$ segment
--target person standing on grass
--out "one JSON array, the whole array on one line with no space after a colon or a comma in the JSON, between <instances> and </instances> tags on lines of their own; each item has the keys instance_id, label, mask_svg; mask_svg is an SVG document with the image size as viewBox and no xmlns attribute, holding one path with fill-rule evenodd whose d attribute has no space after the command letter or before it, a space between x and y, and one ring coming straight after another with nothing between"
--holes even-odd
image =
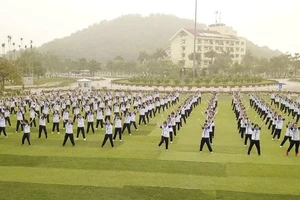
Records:
<instances>
[{"instance_id":1,"label":"person standing on grass","mask_svg":"<svg viewBox=\"0 0 300 200\"><path fill-rule=\"evenodd\" d=\"M73 133L73 124L72 120L69 119L65 124L66 133L65 134L64 140L62 146L66 146L65 145L67 141L69 137L70 139L70 140L73 146L75 146L74 138Z\"/></svg>"},{"instance_id":2,"label":"person standing on grass","mask_svg":"<svg viewBox=\"0 0 300 200\"><path fill-rule=\"evenodd\" d=\"M130 113L130 125L133 125L136 131L138 131L138 129L136 125L136 112L134 111Z\"/></svg>"},{"instance_id":3,"label":"person standing on grass","mask_svg":"<svg viewBox=\"0 0 300 200\"><path fill-rule=\"evenodd\" d=\"M21 121L23 121L23 112L21 110L20 108L16 114L17 116L16 131L15 132L17 133L19 129L20 125L21 127L22 132L23 130L23 126L21 126Z\"/></svg>"},{"instance_id":4,"label":"person standing on grass","mask_svg":"<svg viewBox=\"0 0 300 200\"><path fill-rule=\"evenodd\" d=\"M92 111L88 111L87 115L87 119L88 123L87 126L87 134L88 134L91 127L93 134L95 133L94 128L94 112Z\"/></svg>"},{"instance_id":5,"label":"person standing on grass","mask_svg":"<svg viewBox=\"0 0 300 200\"><path fill-rule=\"evenodd\" d=\"M30 121L31 123L30 124L31 128L33 124L34 126L35 127L36 127L36 123L35 116L36 118L36 113L33 108L30 108Z\"/></svg>"},{"instance_id":6,"label":"person standing on grass","mask_svg":"<svg viewBox=\"0 0 300 200\"><path fill-rule=\"evenodd\" d=\"M200 144L200 152L201 154L204 146L204 144L206 144L210 152L212 153L213 151L211 147L209 139L210 137L210 128L206 122L203 127L201 124L200 124L202 127L202 138Z\"/></svg>"},{"instance_id":7,"label":"person standing on grass","mask_svg":"<svg viewBox=\"0 0 300 200\"><path fill-rule=\"evenodd\" d=\"M273 141L277 135L277 139L280 140L281 130L282 132L283 123L285 119L286 118L282 118L280 114L277 119L276 117L275 120L276 125L275 129L275 132L272 139Z\"/></svg>"},{"instance_id":8,"label":"person standing on grass","mask_svg":"<svg viewBox=\"0 0 300 200\"><path fill-rule=\"evenodd\" d=\"M106 120L106 123L104 123L106 132L104 138L103 142L101 146L102 147L104 146L107 140L108 139L109 139L112 147L113 149L114 147L112 135L113 124L109 121L111 120Z\"/></svg>"},{"instance_id":9,"label":"person standing on grass","mask_svg":"<svg viewBox=\"0 0 300 200\"><path fill-rule=\"evenodd\" d=\"M8 123L9 126L11 126L10 116L10 112L7 106L6 108L5 106L4 111L4 115L6 123Z\"/></svg>"},{"instance_id":10,"label":"person standing on grass","mask_svg":"<svg viewBox=\"0 0 300 200\"><path fill-rule=\"evenodd\" d=\"M52 133L54 133L56 127L56 129L57 133L60 134L59 126L60 116L58 112L58 111L55 110L53 114L53 122Z\"/></svg>"},{"instance_id":11,"label":"person standing on grass","mask_svg":"<svg viewBox=\"0 0 300 200\"><path fill-rule=\"evenodd\" d=\"M22 121L23 131L24 133L22 139L22 144L23 146L26 138L29 146L30 144L31 146L30 139L30 125L26 119Z\"/></svg>"},{"instance_id":12,"label":"person standing on grass","mask_svg":"<svg viewBox=\"0 0 300 200\"><path fill-rule=\"evenodd\" d=\"M249 148L248 149L248 155L250 155L252 148L255 145L256 146L258 155L260 156L261 155L260 146L260 137L261 127L258 126L258 124L255 124L254 128L252 130L252 136Z\"/></svg>"},{"instance_id":13,"label":"person standing on grass","mask_svg":"<svg viewBox=\"0 0 300 200\"><path fill-rule=\"evenodd\" d=\"M292 123L290 122L289 121L286 127L286 132L283 140L280 145L280 148L282 148L286 141L289 140L291 142L292 133L291 129L292 127Z\"/></svg>"},{"instance_id":14,"label":"person standing on grass","mask_svg":"<svg viewBox=\"0 0 300 200\"><path fill-rule=\"evenodd\" d=\"M116 114L114 121L115 123L115 131L113 139L114 141L119 133L119 140L122 141L122 118L118 115L120 114Z\"/></svg>"},{"instance_id":15,"label":"person standing on grass","mask_svg":"<svg viewBox=\"0 0 300 200\"><path fill-rule=\"evenodd\" d=\"M123 123L122 134L123 134L126 128L127 128L129 136L130 135L131 135L130 123L131 119L130 113L126 112L125 114L124 125Z\"/></svg>"},{"instance_id":16,"label":"person standing on grass","mask_svg":"<svg viewBox=\"0 0 300 200\"><path fill-rule=\"evenodd\" d=\"M46 117L43 113L40 117L39 115L39 129L38 133L39 131L38 139L42 138L41 137L42 130L44 132L45 136L46 140L47 139L47 135L46 124Z\"/></svg>"},{"instance_id":17,"label":"person standing on grass","mask_svg":"<svg viewBox=\"0 0 300 200\"><path fill-rule=\"evenodd\" d=\"M246 124L246 130L245 135L244 146L247 146L248 139L251 144L251 140L253 131L252 131L254 128L254 123L251 123L249 119L248 118L248 122Z\"/></svg>"},{"instance_id":18,"label":"person standing on grass","mask_svg":"<svg viewBox=\"0 0 300 200\"><path fill-rule=\"evenodd\" d=\"M80 115L82 114L78 114L77 117L77 135L75 140L78 140L78 138L81 131L84 141L86 141L86 139L84 127L84 118Z\"/></svg>"},{"instance_id":19,"label":"person standing on grass","mask_svg":"<svg viewBox=\"0 0 300 200\"><path fill-rule=\"evenodd\" d=\"M7 137L6 130L6 126L5 119L2 113L0 113L0 134L1 136L2 131L6 139Z\"/></svg>"},{"instance_id":20,"label":"person standing on grass","mask_svg":"<svg viewBox=\"0 0 300 200\"><path fill-rule=\"evenodd\" d=\"M65 129L65 126L68 121L69 117L69 113L68 109L64 109L62 112L63 125L63 129Z\"/></svg>"},{"instance_id":21,"label":"person standing on grass","mask_svg":"<svg viewBox=\"0 0 300 200\"><path fill-rule=\"evenodd\" d=\"M161 140L158 145L159 148L165 141L165 147L167 152L168 150L169 138L170 134L169 131L171 127L172 129L172 127L167 125L169 124L165 121L163 124L163 125L160 126L158 123L158 126L161 130L162 128Z\"/></svg>"},{"instance_id":22,"label":"person standing on grass","mask_svg":"<svg viewBox=\"0 0 300 200\"><path fill-rule=\"evenodd\" d=\"M96 131L98 129L99 125L100 124L102 131L103 129L103 118L104 120L103 108L99 108L96 112Z\"/></svg>"},{"instance_id":23,"label":"person standing on grass","mask_svg":"<svg viewBox=\"0 0 300 200\"><path fill-rule=\"evenodd\" d=\"M297 123L294 123L292 127L290 129L292 137L291 138L290 145L286 153L286 155L287 157L291 149L295 146L295 155L298 156L299 150L299 145L300 141L299 134L300 127L297 127Z\"/></svg>"}]
</instances>

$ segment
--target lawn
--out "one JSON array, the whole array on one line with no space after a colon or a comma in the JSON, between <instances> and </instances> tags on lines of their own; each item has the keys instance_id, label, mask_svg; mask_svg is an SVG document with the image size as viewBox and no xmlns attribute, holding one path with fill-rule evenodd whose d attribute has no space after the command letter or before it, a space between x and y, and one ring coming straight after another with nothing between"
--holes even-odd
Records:
<instances>
[{"instance_id":1,"label":"lawn","mask_svg":"<svg viewBox=\"0 0 300 200\"><path fill-rule=\"evenodd\" d=\"M0 137L0 199L28 199L33 200L50 199L156 199L154 200L211 199L237 200L244 199L266 200L281 199L294 200L299 199L300 161L292 151L289 157L284 156L288 144L286 143L283 149L279 148L279 141L272 141L269 130L263 128L261 138L262 156L257 156L255 147L250 156L246 155L247 150L238 134L233 112L231 110L231 99L229 95L219 95L219 113L216 119L216 134L213 147L214 153L210 154L205 146L203 154L199 154L199 143L201 135L200 126L197 121L199 117L203 120L201 112L207 106L206 101L209 97L203 94L203 103L194 110L187 123L178 134L168 152L164 151L164 146L158 149L157 145L160 139L160 129L156 127L157 121L162 121L161 116L157 115L148 126L140 126L138 131L129 136L125 131L123 142L115 141L116 148L112 149L108 143L104 148L100 148L104 133L102 130L97 130L95 134L88 133L87 141L77 140L75 148L68 142L65 148L61 146L64 134L51 134L51 122L47 127L49 134L49 139L37 139L37 129L32 128L31 140L32 146L20 146L22 133L14 133L14 128L7 127L8 138ZM254 119L255 113L250 107L249 112ZM164 115L171 112L174 108L170 108ZM14 127L16 117L12 115ZM262 122L258 118L257 122Z\"/></svg>"},{"instance_id":2,"label":"lawn","mask_svg":"<svg viewBox=\"0 0 300 200\"><path fill-rule=\"evenodd\" d=\"M57 83L61 86L64 86L64 84L67 84L75 82L78 79L76 78L60 77L53 77L51 78L34 78L33 83L35 85L42 85L46 84Z\"/></svg>"}]
</instances>

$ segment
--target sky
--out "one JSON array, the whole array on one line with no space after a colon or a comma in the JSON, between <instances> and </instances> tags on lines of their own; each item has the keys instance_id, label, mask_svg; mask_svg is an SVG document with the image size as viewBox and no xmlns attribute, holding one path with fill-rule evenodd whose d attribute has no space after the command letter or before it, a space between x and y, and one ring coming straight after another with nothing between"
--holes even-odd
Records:
<instances>
[{"instance_id":1,"label":"sky","mask_svg":"<svg viewBox=\"0 0 300 200\"><path fill-rule=\"evenodd\" d=\"M7 43L7 35L12 35L12 41L19 45L21 36L24 40L23 45L29 45L29 41L33 39L33 45L37 47L54 39L68 36L77 31L104 20L110 20L128 14L139 14L146 16L152 13L156 13L171 14L183 18L194 19L194 12L195 0L0 0L0 7L2 8L0 14L0 43ZM283 52L300 53L300 25L299 21L300 17L300 0L198 0L198 10L197 21L201 23L210 24L215 22L215 11L221 11L221 21L237 30L239 36L246 38L261 46L267 46L274 50L277 49Z\"/></svg>"}]
</instances>

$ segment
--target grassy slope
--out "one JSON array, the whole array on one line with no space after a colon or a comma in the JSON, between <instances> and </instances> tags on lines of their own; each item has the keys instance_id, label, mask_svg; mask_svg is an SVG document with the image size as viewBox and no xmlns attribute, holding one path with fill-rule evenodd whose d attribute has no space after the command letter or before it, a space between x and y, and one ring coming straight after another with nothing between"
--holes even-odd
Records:
<instances>
[{"instance_id":1,"label":"grassy slope","mask_svg":"<svg viewBox=\"0 0 300 200\"><path fill-rule=\"evenodd\" d=\"M147 127L142 126L131 136L125 133L123 142L116 141L116 148L112 150L108 144L102 150L100 146L104 132L100 129L94 135L89 133L87 142L80 140L76 142L76 147L71 147L69 143L66 148L60 147L64 136L50 133L49 140L37 139L36 128L32 132L32 146L20 146L21 133L15 133L13 128L8 127L9 139L0 138L0 189L6 192L0 192L0 199L80 199L84 198L93 199L227 199L298 199L299 181L300 176L299 172L300 164L299 159L293 156L287 157L283 156L287 145L281 150L278 141L271 141L268 129L262 129L262 157L257 156L254 148L250 157L246 155L247 147L244 147L236 131L236 124L230 106L230 96L220 96L219 101L220 110L216 120L216 137L214 141L214 154L208 154L206 147L203 154L198 153L200 134L199 126L197 120L204 106L203 104L194 111L191 117L171 146L169 152L165 152L163 147L157 148L160 132L155 126L157 120L161 122L161 117L157 116ZM254 117L254 111L248 110Z\"/></svg>"}]
</instances>

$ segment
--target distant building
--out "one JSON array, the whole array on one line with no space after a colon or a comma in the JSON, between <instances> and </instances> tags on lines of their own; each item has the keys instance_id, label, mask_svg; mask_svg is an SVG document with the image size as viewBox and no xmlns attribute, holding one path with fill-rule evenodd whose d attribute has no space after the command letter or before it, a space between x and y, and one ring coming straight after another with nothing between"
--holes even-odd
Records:
<instances>
[{"instance_id":1,"label":"distant building","mask_svg":"<svg viewBox=\"0 0 300 200\"><path fill-rule=\"evenodd\" d=\"M91 84L91 80L87 79L81 79L77 80L78 85L78 89L79 89L85 92L90 91L91 91L92 87Z\"/></svg>"},{"instance_id":2,"label":"distant building","mask_svg":"<svg viewBox=\"0 0 300 200\"><path fill-rule=\"evenodd\" d=\"M33 77L23 77L23 84L24 86L28 86L33 85Z\"/></svg>"},{"instance_id":3,"label":"distant building","mask_svg":"<svg viewBox=\"0 0 300 200\"><path fill-rule=\"evenodd\" d=\"M201 63L197 63L201 68L206 67L211 63L211 58L205 57L205 53L212 50L218 53L226 52L230 52L233 63L241 63L242 59L246 53L246 39L237 36L237 32L231 27L229 27L224 24L218 23L209 26L207 30L196 30L196 34L194 29L180 29L175 35L170 38L170 51L171 59L174 64L181 62L185 67L190 68L193 66L193 60L189 60L189 56L194 50L194 35L196 35L196 53L201 53Z\"/></svg>"}]
</instances>

